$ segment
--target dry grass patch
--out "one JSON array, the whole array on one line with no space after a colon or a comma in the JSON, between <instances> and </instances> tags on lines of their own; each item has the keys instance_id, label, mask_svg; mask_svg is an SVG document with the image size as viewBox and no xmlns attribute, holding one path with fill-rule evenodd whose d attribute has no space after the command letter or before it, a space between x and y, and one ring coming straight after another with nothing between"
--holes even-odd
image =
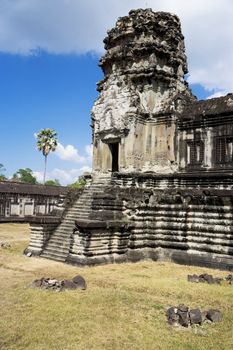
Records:
<instances>
[{"instance_id":1,"label":"dry grass patch","mask_svg":"<svg viewBox=\"0 0 233 350\"><path fill-rule=\"evenodd\" d=\"M24 349L37 350L116 349L164 350L173 349L224 349L229 350L233 348L233 336L232 332L233 318L233 286L226 286L187 283L187 274L208 272L216 276L225 276L226 272L194 267L183 266L167 263L145 261L135 264L106 265L88 268L80 268L42 259L22 257L22 251L27 244L28 234L24 230L24 240L17 241L17 226L14 225L14 235L11 231L11 224L8 229L13 238L11 250L0 250L0 265L1 280L0 297L0 307L1 311L0 326L0 348L8 350L19 350ZM223 313L224 321L219 324L205 326L208 334L204 337L189 331L178 331L168 326L164 312L164 305L176 305L180 303L185 303L191 307L212 308L219 308ZM86 291L67 291L60 293L30 289L28 286L33 279L44 277L53 277L58 279L71 278L77 274L83 275L87 282L88 287ZM0 225L0 237L2 229Z\"/></svg>"},{"instance_id":2,"label":"dry grass patch","mask_svg":"<svg viewBox=\"0 0 233 350\"><path fill-rule=\"evenodd\" d=\"M27 224L21 223L23 224L15 223L0 223L0 241L16 242L28 240L30 231L29 230L29 225Z\"/></svg>"}]
</instances>

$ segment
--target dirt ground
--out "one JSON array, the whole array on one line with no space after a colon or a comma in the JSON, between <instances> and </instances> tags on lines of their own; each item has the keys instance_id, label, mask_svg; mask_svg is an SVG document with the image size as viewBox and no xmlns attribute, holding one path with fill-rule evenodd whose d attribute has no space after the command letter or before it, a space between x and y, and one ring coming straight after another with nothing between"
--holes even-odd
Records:
<instances>
[{"instance_id":1,"label":"dirt ground","mask_svg":"<svg viewBox=\"0 0 233 350\"><path fill-rule=\"evenodd\" d=\"M21 223L23 224L15 223L0 223L0 241L5 241L9 242L18 241L25 241L29 240L30 231L29 230L29 225L27 224Z\"/></svg>"},{"instance_id":2,"label":"dirt ground","mask_svg":"<svg viewBox=\"0 0 233 350\"><path fill-rule=\"evenodd\" d=\"M7 261L10 267L14 268L23 269L23 271L33 271L38 268L51 268L65 265L55 261L43 259L35 258L28 258L23 255L23 251L27 246L29 242L30 233L30 229L28 224L18 223L5 223L0 225L0 242L5 242L11 244L11 249L7 251L7 250L1 252L7 253L12 252L16 253L13 260L11 255L0 255L0 263L3 263ZM71 268L75 267L69 266Z\"/></svg>"}]
</instances>

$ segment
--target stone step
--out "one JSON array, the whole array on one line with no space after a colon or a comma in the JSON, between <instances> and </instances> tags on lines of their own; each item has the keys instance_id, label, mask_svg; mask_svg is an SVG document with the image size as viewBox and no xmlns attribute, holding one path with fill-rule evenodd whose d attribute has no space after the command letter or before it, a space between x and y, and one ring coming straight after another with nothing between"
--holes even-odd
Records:
<instances>
[{"instance_id":1,"label":"stone step","mask_svg":"<svg viewBox=\"0 0 233 350\"><path fill-rule=\"evenodd\" d=\"M76 220L79 218L84 217L88 218L89 217L89 213L86 213L82 212L84 213L79 213L69 214L71 215L67 218L71 221L68 223L73 223L74 225L75 221Z\"/></svg>"},{"instance_id":2,"label":"stone step","mask_svg":"<svg viewBox=\"0 0 233 350\"><path fill-rule=\"evenodd\" d=\"M90 210L84 209L82 210L77 211L79 212L74 212L67 214L66 218L73 218L74 216L86 214L88 215L90 212Z\"/></svg>"},{"instance_id":3,"label":"stone step","mask_svg":"<svg viewBox=\"0 0 233 350\"><path fill-rule=\"evenodd\" d=\"M76 227L72 228L72 230L71 230L67 228L61 228L55 232L51 235L49 240L53 239L51 238L54 237L60 237L64 239L67 239L65 238L70 237L71 233L72 235L73 229Z\"/></svg>"},{"instance_id":4,"label":"stone step","mask_svg":"<svg viewBox=\"0 0 233 350\"><path fill-rule=\"evenodd\" d=\"M57 257L65 260L67 257L69 253L69 249L62 249L64 250L57 248L59 247L52 247L54 248L50 248L43 251L40 256L50 255L54 255L57 256Z\"/></svg>"},{"instance_id":5,"label":"stone step","mask_svg":"<svg viewBox=\"0 0 233 350\"><path fill-rule=\"evenodd\" d=\"M51 238L54 234L55 236L60 234L61 233L65 230L65 232L69 232L72 233L74 228L75 228L75 223L71 226L73 227L67 226L61 226L55 231L53 233L50 237ZM65 233L65 235L68 235L68 233Z\"/></svg>"},{"instance_id":6,"label":"stone step","mask_svg":"<svg viewBox=\"0 0 233 350\"><path fill-rule=\"evenodd\" d=\"M66 219L69 219L70 215L72 216L76 216L85 214L89 214L90 212L90 210L84 209L85 210L81 210L70 212L72 213L66 214L69 216L66 216Z\"/></svg>"},{"instance_id":7,"label":"stone step","mask_svg":"<svg viewBox=\"0 0 233 350\"><path fill-rule=\"evenodd\" d=\"M58 230L56 231L51 235L50 239L53 237L63 237L65 239L71 236L69 235L73 232L69 230L69 233L68 231L64 232L63 231L63 230Z\"/></svg>"},{"instance_id":8,"label":"stone step","mask_svg":"<svg viewBox=\"0 0 233 350\"><path fill-rule=\"evenodd\" d=\"M76 208L72 208L74 209L67 214L73 213L77 213L83 210L89 211L92 207L91 205L87 206L86 205L82 205L82 206Z\"/></svg>"},{"instance_id":9,"label":"stone step","mask_svg":"<svg viewBox=\"0 0 233 350\"><path fill-rule=\"evenodd\" d=\"M33 247L38 249L39 251L41 248L41 242L37 241L39 242L36 241L33 241L32 243L31 241L29 247Z\"/></svg>"},{"instance_id":10,"label":"stone step","mask_svg":"<svg viewBox=\"0 0 233 350\"><path fill-rule=\"evenodd\" d=\"M71 229L73 228L75 223L73 222L76 221L72 218L68 218L65 220L59 225L55 231L55 233L58 229L59 231L59 228L65 227L69 227Z\"/></svg>"},{"instance_id":11,"label":"stone step","mask_svg":"<svg viewBox=\"0 0 233 350\"><path fill-rule=\"evenodd\" d=\"M56 239L65 240L69 239L66 237L70 237L73 231L72 232L67 230L63 230L59 232L59 236L58 234L55 236L54 237ZM51 236L50 241L51 241L53 237L52 238Z\"/></svg>"},{"instance_id":12,"label":"stone step","mask_svg":"<svg viewBox=\"0 0 233 350\"><path fill-rule=\"evenodd\" d=\"M67 244L70 240L71 235L67 235L66 238L60 236L54 237L53 236L50 240L50 243L56 242L61 245L62 245L64 244L62 243Z\"/></svg>"},{"instance_id":13,"label":"stone step","mask_svg":"<svg viewBox=\"0 0 233 350\"><path fill-rule=\"evenodd\" d=\"M75 211L79 210L84 207L90 208L89 207L92 205L90 204L86 204L86 202L84 203L82 205L82 203L78 205L74 206L68 211L66 212L68 213L75 210Z\"/></svg>"},{"instance_id":14,"label":"stone step","mask_svg":"<svg viewBox=\"0 0 233 350\"><path fill-rule=\"evenodd\" d=\"M51 238L54 234L55 236L61 233L65 230L65 232L70 232L70 234L72 233L74 228L75 228L75 223L74 220L72 226L67 225L67 226L64 224L58 228L53 233L50 237ZM65 235L68 235L68 233L65 233Z\"/></svg>"},{"instance_id":15,"label":"stone step","mask_svg":"<svg viewBox=\"0 0 233 350\"><path fill-rule=\"evenodd\" d=\"M82 204L78 205L80 206L72 207L72 209L68 211L67 211L66 215L67 214L71 212L76 211L76 212L83 208L90 208L91 206L91 204L88 204L88 205L86 203Z\"/></svg>"},{"instance_id":16,"label":"stone step","mask_svg":"<svg viewBox=\"0 0 233 350\"><path fill-rule=\"evenodd\" d=\"M72 228L71 230L69 227L60 227L59 230L55 231L50 237L50 239L53 237L61 236L65 238L66 237L70 236L72 233L74 228L75 228L75 224Z\"/></svg>"},{"instance_id":17,"label":"stone step","mask_svg":"<svg viewBox=\"0 0 233 350\"><path fill-rule=\"evenodd\" d=\"M75 206L72 207L69 211L81 209L81 208L85 207L89 208L92 204L92 200L89 204L86 200L84 203L79 203Z\"/></svg>"},{"instance_id":18,"label":"stone step","mask_svg":"<svg viewBox=\"0 0 233 350\"><path fill-rule=\"evenodd\" d=\"M84 205L89 206L92 202L94 200L90 200L90 201L85 199L83 200L78 203L77 204L77 205L72 208L75 208L80 207Z\"/></svg>"},{"instance_id":19,"label":"stone step","mask_svg":"<svg viewBox=\"0 0 233 350\"><path fill-rule=\"evenodd\" d=\"M80 206L79 208L75 208L71 211L67 214L73 213L77 213L81 211L90 211L91 207L92 206L88 206L84 205L85 206Z\"/></svg>"},{"instance_id":20,"label":"stone step","mask_svg":"<svg viewBox=\"0 0 233 350\"><path fill-rule=\"evenodd\" d=\"M65 227L59 228L56 232L55 231L53 235L51 235L50 240L53 237L59 237L57 236L65 238L71 235L73 231L74 227L75 229L75 224L72 228L73 229L67 228L69 227Z\"/></svg>"},{"instance_id":21,"label":"stone step","mask_svg":"<svg viewBox=\"0 0 233 350\"><path fill-rule=\"evenodd\" d=\"M78 214L80 212L88 212L92 210L91 206L88 207L84 206L73 210L68 213L67 212L66 218L67 216L67 215L72 214Z\"/></svg>"},{"instance_id":22,"label":"stone step","mask_svg":"<svg viewBox=\"0 0 233 350\"><path fill-rule=\"evenodd\" d=\"M67 257L68 256L59 256L54 254L48 253L49 254L45 253L42 253L40 256L40 257L53 260L61 262L65 262L65 261Z\"/></svg>"},{"instance_id":23,"label":"stone step","mask_svg":"<svg viewBox=\"0 0 233 350\"><path fill-rule=\"evenodd\" d=\"M81 205L72 208L72 210L68 210L70 211L66 213L69 213L75 211L77 212L78 211L85 208L86 209L87 209L91 208L92 204L86 205L86 203L82 204L79 204Z\"/></svg>"},{"instance_id":24,"label":"stone step","mask_svg":"<svg viewBox=\"0 0 233 350\"><path fill-rule=\"evenodd\" d=\"M66 238L66 239L58 237L52 237L50 241L50 245L52 242L52 244L55 243L62 246L65 245L67 245L70 241L70 236Z\"/></svg>"},{"instance_id":25,"label":"stone step","mask_svg":"<svg viewBox=\"0 0 233 350\"><path fill-rule=\"evenodd\" d=\"M49 247L55 245L61 247L69 247L70 245L70 238L69 240L65 240L65 241L61 239L54 239L49 242Z\"/></svg>"},{"instance_id":26,"label":"stone step","mask_svg":"<svg viewBox=\"0 0 233 350\"><path fill-rule=\"evenodd\" d=\"M43 252L54 252L54 254L58 254L58 255L60 254L65 255L63 254L68 254L70 246L66 245L68 246L62 246L61 244L57 244L56 248L54 250L54 242L52 242L52 246L49 245L49 246L45 248Z\"/></svg>"},{"instance_id":27,"label":"stone step","mask_svg":"<svg viewBox=\"0 0 233 350\"><path fill-rule=\"evenodd\" d=\"M79 219L84 218L88 219L89 215L89 213L79 213L81 214L76 214L75 216L75 214L69 217L69 218L73 220L73 222L74 222Z\"/></svg>"},{"instance_id":28,"label":"stone step","mask_svg":"<svg viewBox=\"0 0 233 350\"><path fill-rule=\"evenodd\" d=\"M45 248L40 256L50 259L60 261L65 261L69 253L70 245L70 237L72 234L75 227L75 220L82 219L88 219L89 216L92 210L93 194L96 193L103 193L103 188L106 184L106 180L100 183L96 183L85 189L80 198L78 198L66 212L62 222L55 230L48 241Z\"/></svg>"},{"instance_id":29,"label":"stone step","mask_svg":"<svg viewBox=\"0 0 233 350\"><path fill-rule=\"evenodd\" d=\"M53 232L56 232L61 228L65 227L70 229L71 231L72 229L75 225L75 221L72 217L72 220L70 217L67 221L67 219L60 224L59 227Z\"/></svg>"},{"instance_id":30,"label":"stone step","mask_svg":"<svg viewBox=\"0 0 233 350\"><path fill-rule=\"evenodd\" d=\"M90 215L88 214L92 211L90 210L85 210L81 211L73 212L66 215L69 215L65 218L67 219L71 218L69 217L73 218L73 216L77 216L85 214Z\"/></svg>"},{"instance_id":31,"label":"stone step","mask_svg":"<svg viewBox=\"0 0 233 350\"><path fill-rule=\"evenodd\" d=\"M84 196L80 198L77 202L78 203L85 201L84 200L88 202L91 202L92 200L93 195L91 192L88 196Z\"/></svg>"},{"instance_id":32,"label":"stone step","mask_svg":"<svg viewBox=\"0 0 233 350\"><path fill-rule=\"evenodd\" d=\"M65 227L66 229L70 228L68 229L73 230L75 227L75 221L78 220L87 219L89 218L89 214L85 214L81 215L75 215L69 219L72 219L73 223L72 227L70 226L64 226L60 227L63 228Z\"/></svg>"},{"instance_id":33,"label":"stone step","mask_svg":"<svg viewBox=\"0 0 233 350\"><path fill-rule=\"evenodd\" d=\"M77 215L74 215L72 218L74 222L73 229L75 226L75 221L77 220L81 220L79 219L84 220L88 220L89 218L89 214L81 214Z\"/></svg>"},{"instance_id":34,"label":"stone step","mask_svg":"<svg viewBox=\"0 0 233 350\"><path fill-rule=\"evenodd\" d=\"M69 248L65 248L64 246L64 248L60 247L56 246L58 247L50 247L46 248L43 252L43 254L52 254L63 257L67 256L69 252Z\"/></svg>"}]
</instances>

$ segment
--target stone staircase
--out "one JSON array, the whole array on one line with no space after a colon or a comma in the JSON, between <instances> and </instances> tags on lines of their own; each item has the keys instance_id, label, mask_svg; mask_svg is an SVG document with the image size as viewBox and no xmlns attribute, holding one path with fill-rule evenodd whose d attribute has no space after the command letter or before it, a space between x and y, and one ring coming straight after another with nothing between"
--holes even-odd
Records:
<instances>
[{"instance_id":1,"label":"stone staircase","mask_svg":"<svg viewBox=\"0 0 233 350\"><path fill-rule=\"evenodd\" d=\"M84 220L88 218L92 209L93 193L99 192L100 193L102 192L104 187L107 183L106 179L99 178L91 185L85 188L82 194L73 204L67 211L60 225L55 229L42 252L40 255L41 257L58 261L65 262L68 256L70 248L72 232L75 227L75 220Z\"/></svg>"}]
</instances>

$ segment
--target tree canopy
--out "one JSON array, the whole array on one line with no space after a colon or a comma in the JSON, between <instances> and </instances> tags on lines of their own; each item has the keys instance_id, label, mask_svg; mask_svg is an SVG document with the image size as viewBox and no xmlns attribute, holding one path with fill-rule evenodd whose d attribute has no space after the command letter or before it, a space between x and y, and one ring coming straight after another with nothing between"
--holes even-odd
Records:
<instances>
[{"instance_id":1,"label":"tree canopy","mask_svg":"<svg viewBox=\"0 0 233 350\"><path fill-rule=\"evenodd\" d=\"M7 180L6 176L2 173L5 172L6 169L5 169L4 165L0 163L0 181L2 181Z\"/></svg>"},{"instance_id":2,"label":"tree canopy","mask_svg":"<svg viewBox=\"0 0 233 350\"><path fill-rule=\"evenodd\" d=\"M74 188L81 188L85 186L86 185L86 181L84 177L80 176L77 181L71 184L67 185L67 187Z\"/></svg>"},{"instance_id":3,"label":"tree canopy","mask_svg":"<svg viewBox=\"0 0 233 350\"><path fill-rule=\"evenodd\" d=\"M53 129L45 128L46 129L42 129L39 133L36 134L37 142L37 147L40 152L41 150L43 154L46 158L50 152L51 151L55 151L57 146L57 134Z\"/></svg>"},{"instance_id":4,"label":"tree canopy","mask_svg":"<svg viewBox=\"0 0 233 350\"><path fill-rule=\"evenodd\" d=\"M56 186L61 186L59 180L57 179L53 179L55 180L47 180L45 183L45 185Z\"/></svg>"},{"instance_id":5,"label":"tree canopy","mask_svg":"<svg viewBox=\"0 0 233 350\"><path fill-rule=\"evenodd\" d=\"M37 146L38 150L42 152L45 160L44 167L44 174L43 183L45 184L46 175L47 161L47 157L51 151L55 151L57 146L57 134L54 129L44 128L46 129L42 129L39 133L36 134L37 142Z\"/></svg>"},{"instance_id":6,"label":"tree canopy","mask_svg":"<svg viewBox=\"0 0 233 350\"><path fill-rule=\"evenodd\" d=\"M32 170L30 168L26 168L24 169L19 169L13 176L12 180L19 182L22 182L32 184L37 184L37 182L36 178L33 174Z\"/></svg>"}]
</instances>

